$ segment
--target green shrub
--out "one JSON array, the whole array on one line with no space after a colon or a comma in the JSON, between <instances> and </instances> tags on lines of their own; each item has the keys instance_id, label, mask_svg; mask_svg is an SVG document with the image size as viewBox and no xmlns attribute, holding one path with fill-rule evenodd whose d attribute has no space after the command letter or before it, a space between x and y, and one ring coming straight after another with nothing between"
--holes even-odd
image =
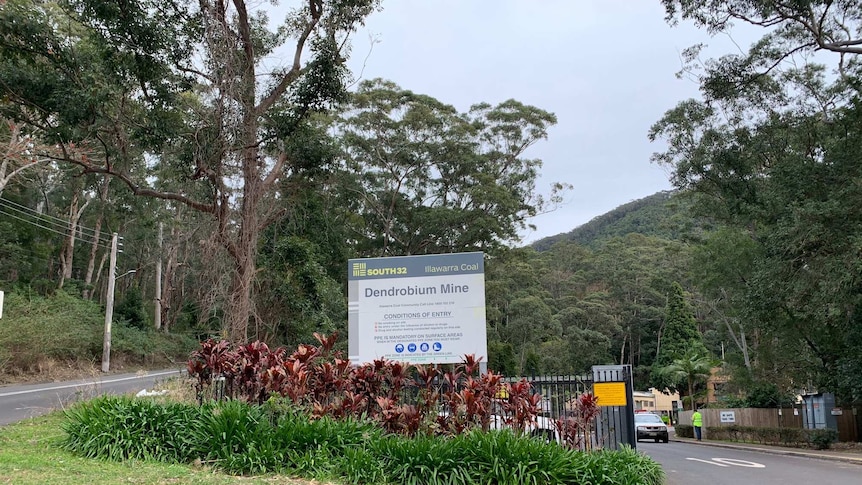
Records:
<instances>
[{"instance_id":1,"label":"green shrub","mask_svg":"<svg viewBox=\"0 0 862 485\"><path fill-rule=\"evenodd\" d=\"M148 319L144 305L143 299L139 288L134 286L126 291L122 298L117 304L114 317L116 321L123 321L130 327L144 330L148 328Z\"/></svg>"},{"instance_id":2,"label":"green shrub","mask_svg":"<svg viewBox=\"0 0 862 485\"><path fill-rule=\"evenodd\" d=\"M837 441L838 436L837 431L830 429L814 429L812 430L805 430L807 434L809 444L816 449L821 450L827 449L831 447L831 444Z\"/></svg>"},{"instance_id":3,"label":"green shrub","mask_svg":"<svg viewBox=\"0 0 862 485\"><path fill-rule=\"evenodd\" d=\"M460 453L472 464L471 469L475 470L481 482L505 484L534 483L579 483L583 475L578 461L579 452L563 448L555 443L547 443L542 440L519 436L508 430L502 430L485 433L477 431L462 435L457 442L461 447Z\"/></svg>"},{"instance_id":4,"label":"green shrub","mask_svg":"<svg viewBox=\"0 0 862 485\"><path fill-rule=\"evenodd\" d=\"M101 355L101 350L104 316L98 304L71 296L60 290L52 297L45 297L31 293L11 292L6 295L4 307L3 323L0 327L0 345L8 359L7 366L12 369L23 371L33 370L42 359L47 358L62 360L91 360L97 355Z\"/></svg>"},{"instance_id":5,"label":"green shrub","mask_svg":"<svg viewBox=\"0 0 862 485\"><path fill-rule=\"evenodd\" d=\"M176 403L165 405L127 397L108 396L77 404L66 412L67 420L62 427L66 433L63 448L91 458L107 458L115 460L138 459L150 459L167 462L188 462L196 457L197 444L194 439L199 421L199 410L194 407Z\"/></svg>"},{"instance_id":6,"label":"green shrub","mask_svg":"<svg viewBox=\"0 0 862 485\"><path fill-rule=\"evenodd\" d=\"M780 428L755 428L755 435L757 440L762 444L775 444L780 442Z\"/></svg>"},{"instance_id":7,"label":"green shrub","mask_svg":"<svg viewBox=\"0 0 862 485\"><path fill-rule=\"evenodd\" d=\"M155 332L147 332L146 330L130 326L125 321L113 324L112 337L112 351L123 354L136 361L143 361L158 350L157 344L153 338Z\"/></svg>"},{"instance_id":8,"label":"green shrub","mask_svg":"<svg viewBox=\"0 0 862 485\"><path fill-rule=\"evenodd\" d=\"M798 447L806 441L804 430L799 428L780 428L779 435L780 443L786 446L791 446Z\"/></svg>"},{"instance_id":9,"label":"green shrub","mask_svg":"<svg viewBox=\"0 0 862 485\"><path fill-rule=\"evenodd\" d=\"M563 483L587 483L600 485L623 484L656 485L664 483L665 475L660 465L645 455L625 446L621 451L602 450L597 452L584 455L585 467L584 465L585 474L581 481Z\"/></svg>"},{"instance_id":10,"label":"green shrub","mask_svg":"<svg viewBox=\"0 0 862 485\"><path fill-rule=\"evenodd\" d=\"M102 397L76 406L67 413L65 448L85 456L117 460L142 459L187 463L199 458L230 473L243 474L282 472L323 481L347 481L353 483L446 484L494 483L499 485L585 483L596 485L631 483L650 485L663 483L662 469L647 457L630 450L584 453L503 430L485 433L475 430L450 438L419 436L387 435L368 421L337 421L330 418L311 420L296 409L277 400L261 407L237 401L225 401L198 406L174 404L164 405L153 401L126 397Z\"/></svg>"},{"instance_id":11,"label":"green shrub","mask_svg":"<svg viewBox=\"0 0 862 485\"><path fill-rule=\"evenodd\" d=\"M281 469L283 450L276 445L274 429L262 408L231 400L203 406L201 426L196 430L195 442L199 444L206 460L231 473L243 474L260 473Z\"/></svg>"},{"instance_id":12,"label":"green shrub","mask_svg":"<svg viewBox=\"0 0 862 485\"><path fill-rule=\"evenodd\" d=\"M6 294L3 319L0 328L0 369L9 374L40 370L45 359L67 362L94 362L101 359L104 330L104 312L98 303L82 299L60 290L52 296L45 297L25 290L16 290ZM197 341L182 335L166 334L129 327L122 322L113 326L112 343L113 356L118 362L129 361L146 364L187 359L190 352L199 345Z\"/></svg>"},{"instance_id":13,"label":"green shrub","mask_svg":"<svg viewBox=\"0 0 862 485\"><path fill-rule=\"evenodd\" d=\"M757 442L762 444L792 446L797 447L805 445L820 449L828 449L837 439L837 431L829 429L817 429L813 430L794 428L776 428L743 426L731 425L705 428L710 439L750 442ZM677 436L682 436L681 426L676 426Z\"/></svg>"},{"instance_id":14,"label":"green shrub","mask_svg":"<svg viewBox=\"0 0 862 485\"><path fill-rule=\"evenodd\" d=\"M324 447L328 448L338 453L350 448L361 446L369 440L374 439L382 435L382 430L374 423L351 420L337 421L327 417L311 420L304 414L297 413L281 416L277 421L274 431L277 441L288 449L299 451Z\"/></svg>"},{"instance_id":15,"label":"green shrub","mask_svg":"<svg viewBox=\"0 0 862 485\"><path fill-rule=\"evenodd\" d=\"M371 450L381 461L389 482L409 485L416 484L425 484L429 485L470 483L471 470L474 476L479 476L474 463L461 454L463 447L457 438L449 438L420 436L410 439L398 436L386 436L368 444Z\"/></svg>"},{"instance_id":16,"label":"green shrub","mask_svg":"<svg viewBox=\"0 0 862 485\"><path fill-rule=\"evenodd\" d=\"M694 430L693 426L689 425L681 424L677 424L674 428L676 436L686 438L694 438Z\"/></svg>"},{"instance_id":17,"label":"green shrub","mask_svg":"<svg viewBox=\"0 0 862 485\"><path fill-rule=\"evenodd\" d=\"M381 483L385 481L386 476L382 462L378 456L371 451L363 447L356 446L342 449L342 453L333 458L332 476L344 479L349 483Z\"/></svg>"}]
</instances>

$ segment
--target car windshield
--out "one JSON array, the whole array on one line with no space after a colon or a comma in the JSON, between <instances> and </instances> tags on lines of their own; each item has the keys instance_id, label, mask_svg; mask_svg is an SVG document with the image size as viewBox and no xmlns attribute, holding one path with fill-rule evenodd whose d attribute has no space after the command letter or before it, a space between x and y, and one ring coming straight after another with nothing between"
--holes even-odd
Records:
<instances>
[{"instance_id":1,"label":"car windshield","mask_svg":"<svg viewBox=\"0 0 862 485\"><path fill-rule=\"evenodd\" d=\"M660 417L656 415L652 414L638 413L640 414L635 414L635 421L642 423L659 423L664 424Z\"/></svg>"}]
</instances>

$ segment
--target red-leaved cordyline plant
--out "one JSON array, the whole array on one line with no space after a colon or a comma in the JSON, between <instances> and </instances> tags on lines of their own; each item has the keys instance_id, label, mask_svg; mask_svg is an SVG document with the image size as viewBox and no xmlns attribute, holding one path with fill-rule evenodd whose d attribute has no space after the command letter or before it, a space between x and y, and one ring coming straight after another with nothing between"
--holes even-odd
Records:
<instances>
[{"instance_id":1,"label":"red-leaved cordyline plant","mask_svg":"<svg viewBox=\"0 0 862 485\"><path fill-rule=\"evenodd\" d=\"M188 375L196 379L195 388L199 401L203 400L204 390L212 385L213 378L223 378L225 397L233 397L233 390L234 370L237 356L235 352L231 351L229 342L225 340L217 342L213 339L209 339L201 343L201 348L191 354L190 359L187 364Z\"/></svg>"},{"instance_id":2,"label":"red-leaved cordyline plant","mask_svg":"<svg viewBox=\"0 0 862 485\"><path fill-rule=\"evenodd\" d=\"M261 404L268 398L269 394L264 383L269 370L281 366L286 351L283 347L272 350L263 342L256 341L245 345L241 345L237 350L237 358L235 378L238 393L249 402Z\"/></svg>"},{"instance_id":3,"label":"red-leaved cordyline plant","mask_svg":"<svg viewBox=\"0 0 862 485\"><path fill-rule=\"evenodd\" d=\"M538 413L538 404L541 400L541 395L532 392L532 386L526 379L522 379L507 386L508 396L502 402L502 407L505 415L504 422L517 432L522 433L526 431L528 424L533 426L536 422L536 417Z\"/></svg>"},{"instance_id":4,"label":"red-leaved cordyline plant","mask_svg":"<svg viewBox=\"0 0 862 485\"><path fill-rule=\"evenodd\" d=\"M415 365L417 380L417 384L419 388L418 405L421 413L424 415L432 413L436 413L439 403L440 394L438 389L434 384L434 380L439 374L437 368L432 365Z\"/></svg>"},{"instance_id":5,"label":"red-leaved cordyline plant","mask_svg":"<svg viewBox=\"0 0 862 485\"><path fill-rule=\"evenodd\" d=\"M555 420L555 427L561 438L563 446L573 449L581 449L586 451L590 451L592 446L592 433L594 428L595 420L600 414L601 410L598 404L598 398L590 393L584 393L577 397L574 402L571 416L563 418L559 418Z\"/></svg>"},{"instance_id":6,"label":"red-leaved cordyline plant","mask_svg":"<svg viewBox=\"0 0 862 485\"><path fill-rule=\"evenodd\" d=\"M253 342L232 351L228 343L209 340L201 344L201 349L193 353L188 363L189 375L198 378L197 389L202 390L217 374L226 378L226 398L242 398L250 402L261 403L275 393L308 410L313 417L331 416L335 418L364 417L377 420L389 432L413 435L424 429L434 431L428 426L433 422L437 433L458 434L469 428L489 429L494 403L500 395L508 396L502 403L502 409L509 415L505 421L517 430L524 431L527 423L534 422L540 396L532 393L526 380L512 385L502 383L502 376L491 372L479 376L477 371L481 360L472 355L466 355L463 363L442 374L435 366L412 365L380 359L354 367L334 349L338 334L327 336L315 333L319 346L302 344L290 355L282 348L271 350L263 342Z\"/></svg>"}]
</instances>

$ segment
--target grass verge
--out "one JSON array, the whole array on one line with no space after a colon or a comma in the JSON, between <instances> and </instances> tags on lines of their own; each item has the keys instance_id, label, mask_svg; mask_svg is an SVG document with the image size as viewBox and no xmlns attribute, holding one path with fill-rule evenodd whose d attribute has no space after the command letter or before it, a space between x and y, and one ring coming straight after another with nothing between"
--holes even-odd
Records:
<instances>
[{"instance_id":1,"label":"grass verge","mask_svg":"<svg viewBox=\"0 0 862 485\"><path fill-rule=\"evenodd\" d=\"M9 484L68 485L85 483L89 485L126 483L137 484L252 484L321 485L325 483L272 475L249 477L237 477L228 475L211 468L130 460L119 462L84 458L62 450L60 444L64 434L61 430L61 425L65 418L62 412L55 412L48 415L27 420L0 428L0 483Z\"/></svg>"}]
</instances>

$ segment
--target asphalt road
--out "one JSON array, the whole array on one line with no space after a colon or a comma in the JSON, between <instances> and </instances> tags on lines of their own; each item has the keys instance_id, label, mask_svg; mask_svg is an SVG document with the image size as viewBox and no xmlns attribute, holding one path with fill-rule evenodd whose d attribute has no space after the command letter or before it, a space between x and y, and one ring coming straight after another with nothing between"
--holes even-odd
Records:
<instances>
[{"instance_id":1,"label":"asphalt road","mask_svg":"<svg viewBox=\"0 0 862 485\"><path fill-rule=\"evenodd\" d=\"M675 442L667 443L638 442L637 449L661 464L667 475L666 485L708 484L713 485L744 485L748 484L765 485L775 484L858 485L862 484L862 466L855 464L821 460L794 456L786 456L743 450L735 450L709 446Z\"/></svg>"},{"instance_id":2,"label":"asphalt road","mask_svg":"<svg viewBox=\"0 0 862 485\"><path fill-rule=\"evenodd\" d=\"M55 409L62 408L80 399L86 399L102 394L123 394L152 388L155 383L180 374L181 369L167 369L159 371L155 371L101 376L93 378L59 383L0 386L0 426L50 412Z\"/></svg>"}]
</instances>

